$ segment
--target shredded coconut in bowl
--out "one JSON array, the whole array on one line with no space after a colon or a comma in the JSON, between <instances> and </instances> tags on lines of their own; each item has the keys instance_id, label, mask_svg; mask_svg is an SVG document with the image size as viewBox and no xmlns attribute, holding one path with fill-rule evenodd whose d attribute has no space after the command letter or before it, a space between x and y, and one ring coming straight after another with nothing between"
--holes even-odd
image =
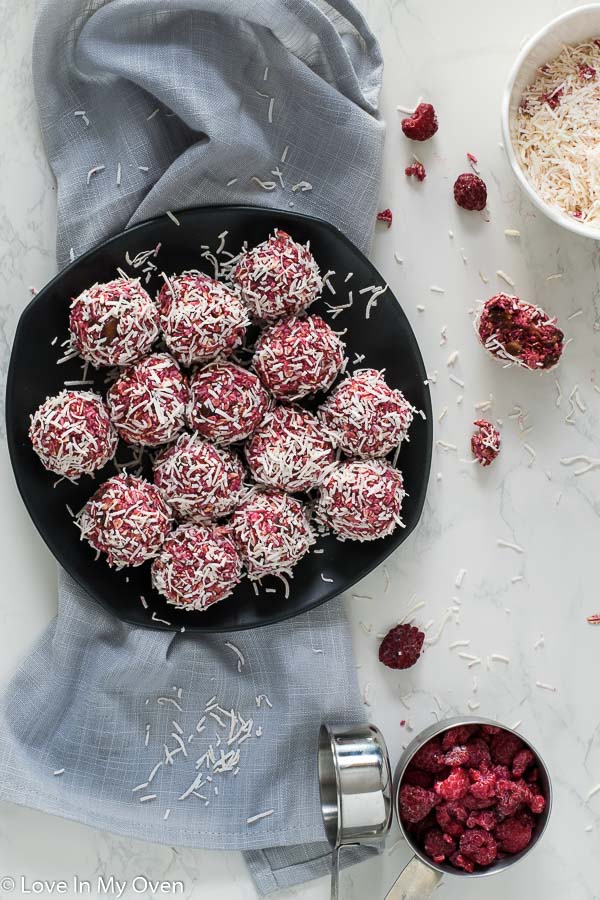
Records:
<instances>
[{"instance_id":1,"label":"shredded coconut in bowl","mask_svg":"<svg viewBox=\"0 0 600 900\"><path fill-rule=\"evenodd\" d=\"M537 77L524 93L517 116L514 146L519 162L536 192L545 203L593 227L600 228L600 38L574 46L565 46L559 56L539 69Z\"/></svg>"}]
</instances>

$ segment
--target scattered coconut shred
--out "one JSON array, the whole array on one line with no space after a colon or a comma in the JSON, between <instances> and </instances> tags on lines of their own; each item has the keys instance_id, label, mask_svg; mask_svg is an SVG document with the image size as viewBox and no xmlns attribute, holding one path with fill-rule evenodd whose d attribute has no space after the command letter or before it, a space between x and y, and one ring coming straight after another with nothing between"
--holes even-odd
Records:
<instances>
[{"instance_id":1,"label":"scattered coconut shred","mask_svg":"<svg viewBox=\"0 0 600 900\"><path fill-rule=\"evenodd\" d=\"M538 76L525 92L517 115L515 145L518 158L538 194L545 202L569 215L600 228L600 118L597 112L600 102L600 41L591 40L576 46L566 46L557 58L540 68Z\"/></svg>"}]
</instances>

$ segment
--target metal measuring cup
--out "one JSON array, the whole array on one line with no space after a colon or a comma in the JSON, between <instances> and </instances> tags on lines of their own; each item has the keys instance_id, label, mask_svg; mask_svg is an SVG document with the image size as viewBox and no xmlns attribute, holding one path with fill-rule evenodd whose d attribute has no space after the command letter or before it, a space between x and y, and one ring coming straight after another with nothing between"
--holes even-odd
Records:
<instances>
[{"instance_id":1,"label":"metal measuring cup","mask_svg":"<svg viewBox=\"0 0 600 900\"><path fill-rule=\"evenodd\" d=\"M539 841L548 823L552 805L552 789L548 770L541 756L528 740L514 730L495 721L481 717L455 717L433 725L418 734L403 752L394 776L393 801L397 821L403 836L415 856L404 868L386 896L386 900L428 900L444 874L472 878L485 876L503 871L527 855ZM405 829L399 815L398 795L405 771L417 751L431 739L453 727L471 724L484 724L496 726L519 737L532 751L536 757L540 772L540 784L546 799L546 806L543 813L537 817L531 843L521 852L504 858L483 869L468 873L447 864L437 864L422 851ZM352 779L345 774L353 771L354 752L360 755L360 739L353 745L353 734L360 729L346 729L343 741L343 770L340 766L337 741L327 739L330 729L323 725L319 742L319 771L323 817L327 836L334 849L332 872L332 898L337 896L338 861L336 857L340 847L351 843L356 844L368 843L373 840L373 834L369 831L366 812L361 816L362 807L359 793L352 801ZM366 726L378 735L378 751L385 759L389 771L388 753L383 738L374 726ZM391 824L391 809L385 827L381 816L375 835L376 841L384 838ZM344 811L353 810L351 832L355 838L349 841L344 826ZM384 793L385 777L380 777L379 790ZM333 729L340 735L345 732ZM375 776L375 767L370 774Z\"/></svg>"},{"instance_id":2,"label":"metal measuring cup","mask_svg":"<svg viewBox=\"0 0 600 900\"><path fill-rule=\"evenodd\" d=\"M326 835L332 848L331 900L339 900L339 856L343 847L362 845L374 845L385 839L391 826L393 785L389 757L383 736L374 725L363 725L344 727L322 725L319 733L318 750L318 768L322 814Z\"/></svg>"}]
</instances>

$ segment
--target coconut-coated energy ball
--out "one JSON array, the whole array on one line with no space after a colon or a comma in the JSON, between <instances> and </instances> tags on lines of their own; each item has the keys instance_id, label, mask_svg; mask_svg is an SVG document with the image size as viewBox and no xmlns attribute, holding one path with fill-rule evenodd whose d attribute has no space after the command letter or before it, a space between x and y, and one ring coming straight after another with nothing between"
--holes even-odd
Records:
<instances>
[{"instance_id":1,"label":"coconut-coated energy ball","mask_svg":"<svg viewBox=\"0 0 600 900\"><path fill-rule=\"evenodd\" d=\"M189 426L207 439L219 445L226 445L245 440L256 428L262 420L270 404L269 396L255 373L227 361L218 361L198 370L191 378L188 417Z\"/></svg>"},{"instance_id":2,"label":"coconut-coated energy ball","mask_svg":"<svg viewBox=\"0 0 600 900\"><path fill-rule=\"evenodd\" d=\"M273 321L284 316L296 315L305 311L321 293L322 281L317 264L308 246L297 243L285 231L277 230L266 241L243 253L232 272L232 280L241 289L242 295L254 318L263 321Z\"/></svg>"},{"instance_id":3,"label":"coconut-coated energy ball","mask_svg":"<svg viewBox=\"0 0 600 900\"><path fill-rule=\"evenodd\" d=\"M392 533L398 525L403 527L401 512L405 492L401 473L386 462L379 460L363 460L339 463L327 473L320 487L320 494L315 513L318 522L328 527L341 539L367 541L384 537Z\"/></svg>"},{"instance_id":4,"label":"coconut-coated energy ball","mask_svg":"<svg viewBox=\"0 0 600 900\"><path fill-rule=\"evenodd\" d=\"M112 477L102 484L79 513L77 522L81 535L95 550L106 555L109 566L119 569L125 566L138 566L157 555L172 527L171 511L158 488L142 478L126 474L121 474Z\"/></svg>"},{"instance_id":5,"label":"coconut-coated energy ball","mask_svg":"<svg viewBox=\"0 0 600 900\"><path fill-rule=\"evenodd\" d=\"M253 365L263 383L277 399L288 401L296 400L316 392L328 390L345 363L345 345L324 320L318 316L309 316L305 318L292 317L279 322L265 330L258 339L253 360Z\"/></svg>"},{"instance_id":6,"label":"coconut-coated energy ball","mask_svg":"<svg viewBox=\"0 0 600 900\"><path fill-rule=\"evenodd\" d=\"M267 414L246 445L245 450L248 467L257 482L291 492L305 492L317 486L336 457L332 441L316 416L302 409L284 405L278 406Z\"/></svg>"},{"instance_id":7,"label":"coconut-coated energy ball","mask_svg":"<svg viewBox=\"0 0 600 900\"><path fill-rule=\"evenodd\" d=\"M229 449L218 447L204 440L198 433L190 434L186 432L180 435L175 443L161 451L154 462L154 482L162 491L178 519L196 522L204 522L226 516L234 510L243 498L245 469L239 457Z\"/></svg>"},{"instance_id":8,"label":"coconut-coated energy ball","mask_svg":"<svg viewBox=\"0 0 600 900\"><path fill-rule=\"evenodd\" d=\"M384 456L399 445L407 436L408 430L413 420L414 410L401 391L389 388L382 373L373 369L363 369L342 381L319 409L319 417L331 435L336 446L349 456L361 458L371 458Z\"/></svg>"},{"instance_id":9,"label":"coconut-coated energy ball","mask_svg":"<svg viewBox=\"0 0 600 900\"><path fill-rule=\"evenodd\" d=\"M557 327L556 320L551 317L541 308L523 301L516 297L501 293L492 297L484 304L475 321L476 332L481 343L490 354L508 364L513 363L528 369L542 371L552 369L559 361L564 348L564 333Z\"/></svg>"},{"instance_id":10,"label":"coconut-coated energy ball","mask_svg":"<svg viewBox=\"0 0 600 900\"><path fill-rule=\"evenodd\" d=\"M291 570L306 553L315 540L304 504L284 492L276 490L265 490L256 492L237 509L230 521L231 534L245 565L249 578L254 581L264 576L283 573L290 574Z\"/></svg>"},{"instance_id":11,"label":"coconut-coated energy ball","mask_svg":"<svg viewBox=\"0 0 600 900\"><path fill-rule=\"evenodd\" d=\"M158 302L161 328L166 345L174 357L185 366L207 362L219 356L227 356L242 343L249 320L247 308L242 301L238 291L198 271L187 271L179 275L173 275L167 279L158 296Z\"/></svg>"},{"instance_id":12,"label":"coconut-coated energy ball","mask_svg":"<svg viewBox=\"0 0 600 900\"><path fill-rule=\"evenodd\" d=\"M82 358L98 367L126 366L135 362L149 352L159 335L159 319L157 306L141 285L139 279L118 278L105 284L96 284L75 297L71 302L69 323L72 345Z\"/></svg>"},{"instance_id":13,"label":"coconut-coated energy ball","mask_svg":"<svg viewBox=\"0 0 600 900\"><path fill-rule=\"evenodd\" d=\"M199 524L185 523L177 528L164 542L159 554L152 564L152 585L171 605L188 610L204 611L214 604L228 597L239 582L242 574L242 563L234 543L223 528Z\"/></svg>"},{"instance_id":14,"label":"coconut-coated energy ball","mask_svg":"<svg viewBox=\"0 0 600 900\"><path fill-rule=\"evenodd\" d=\"M118 436L110 420L108 411L101 396L89 391L62 390L58 395L47 398L31 418L29 437L34 450L47 470L74 481L82 475L91 475L101 468L114 456L118 442Z\"/></svg>"},{"instance_id":15,"label":"coconut-coated energy ball","mask_svg":"<svg viewBox=\"0 0 600 900\"><path fill-rule=\"evenodd\" d=\"M174 359L166 353L153 353L124 371L107 392L107 402L112 420L120 436L129 443L152 447L167 443L175 438L184 427L189 394L188 382Z\"/></svg>"}]
</instances>

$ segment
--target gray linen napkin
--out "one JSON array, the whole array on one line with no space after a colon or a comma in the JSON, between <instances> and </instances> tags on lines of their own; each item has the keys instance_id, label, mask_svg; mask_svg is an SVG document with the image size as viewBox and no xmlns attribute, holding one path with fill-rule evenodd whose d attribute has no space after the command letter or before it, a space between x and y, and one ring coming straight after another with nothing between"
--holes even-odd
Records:
<instances>
[{"instance_id":1,"label":"gray linen napkin","mask_svg":"<svg viewBox=\"0 0 600 900\"><path fill-rule=\"evenodd\" d=\"M315 214L335 223L364 250L370 245L383 146L383 126L375 117L382 67L379 47L360 14L345 0L49 0L43 4L34 42L34 77L44 141L58 184L58 265L122 228L168 210L216 203L251 203ZM263 894L325 873L328 867L315 767L315 737L320 721L362 722L348 626L339 599L290 622L255 631L199 638L132 628L113 619L61 572L58 615L10 684L0 710L0 797L125 835L182 846L243 850L258 888ZM291 190L302 181L313 188Z\"/></svg>"}]
</instances>

